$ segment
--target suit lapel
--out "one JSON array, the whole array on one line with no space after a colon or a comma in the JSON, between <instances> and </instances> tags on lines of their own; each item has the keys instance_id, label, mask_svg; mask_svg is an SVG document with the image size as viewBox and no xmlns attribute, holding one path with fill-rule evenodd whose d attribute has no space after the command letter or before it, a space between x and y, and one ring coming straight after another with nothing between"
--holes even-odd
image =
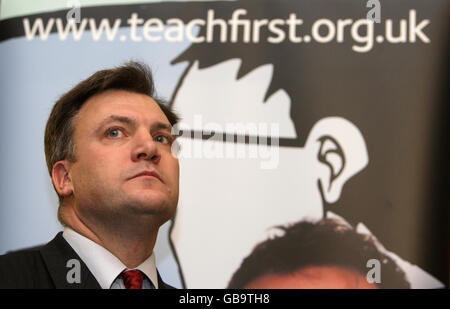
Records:
<instances>
[{"instance_id":1,"label":"suit lapel","mask_svg":"<svg viewBox=\"0 0 450 309\"><path fill-rule=\"evenodd\" d=\"M41 254L47 267L49 273L56 288L61 289L100 289L100 286L82 260L65 240L60 231L52 241L40 249ZM69 278L72 278L71 274L78 271L78 268L80 272L79 283L75 282L71 283L67 279L69 272ZM67 264L71 260L72 263Z\"/></svg>"},{"instance_id":2,"label":"suit lapel","mask_svg":"<svg viewBox=\"0 0 450 309\"><path fill-rule=\"evenodd\" d=\"M157 270L158 282L158 288L161 289L175 289L175 288L165 283L162 279L158 271Z\"/></svg>"}]
</instances>

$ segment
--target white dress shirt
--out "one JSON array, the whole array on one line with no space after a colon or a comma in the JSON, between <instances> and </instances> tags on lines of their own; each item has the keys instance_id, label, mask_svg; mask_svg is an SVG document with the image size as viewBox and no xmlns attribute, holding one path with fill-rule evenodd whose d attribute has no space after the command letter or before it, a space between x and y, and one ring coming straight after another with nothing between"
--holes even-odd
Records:
<instances>
[{"instance_id":1,"label":"white dress shirt","mask_svg":"<svg viewBox=\"0 0 450 309\"><path fill-rule=\"evenodd\" d=\"M118 278L120 273L125 270L129 270L119 259L106 249L96 243L88 238L78 233L69 227L65 227L63 233L64 238L74 250L85 264L100 285L102 289L125 289L123 280ZM144 262L134 269L139 270L146 275L143 282L142 287L144 289L152 289L154 284L154 288L158 288L157 272L156 267L154 253L144 261Z\"/></svg>"}]
</instances>

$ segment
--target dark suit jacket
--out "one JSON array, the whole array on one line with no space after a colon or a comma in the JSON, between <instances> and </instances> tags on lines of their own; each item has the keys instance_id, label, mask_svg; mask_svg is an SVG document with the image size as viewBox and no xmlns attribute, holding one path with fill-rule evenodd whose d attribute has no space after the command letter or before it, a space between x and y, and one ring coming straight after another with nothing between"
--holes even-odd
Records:
<instances>
[{"instance_id":1,"label":"dark suit jacket","mask_svg":"<svg viewBox=\"0 0 450 309\"><path fill-rule=\"evenodd\" d=\"M81 259L62 236L62 232L59 232L54 239L44 246L12 252L5 255L0 256L0 288L33 288L84 289L99 289L101 288L95 278ZM81 270L80 283L69 283L66 278L68 272L72 269L73 265L65 266L70 259L76 259L80 262ZM164 284L158 272L158 285L160 289L169 289L174 287Z\"/></svg>"}]
</instances>

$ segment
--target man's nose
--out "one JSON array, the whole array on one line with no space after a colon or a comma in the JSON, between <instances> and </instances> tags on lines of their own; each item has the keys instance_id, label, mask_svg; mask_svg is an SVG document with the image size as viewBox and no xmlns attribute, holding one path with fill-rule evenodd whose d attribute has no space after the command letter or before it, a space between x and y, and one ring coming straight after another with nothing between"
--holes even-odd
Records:
<instances>
[{"instance_id":1,"label":"man's nose","mask_svg":"<svg viewBox=\"0 0 450 309\"><path fill-rule=\"evenodd\" d=\"M144 132L146 133L141 133L135 137L135 144L132 151L132 161L146 160L151 161L156 165L160 160L160 153L158 147L158 143L154 141L153 136L148 132Z\"/></svg>"}]
</instances>

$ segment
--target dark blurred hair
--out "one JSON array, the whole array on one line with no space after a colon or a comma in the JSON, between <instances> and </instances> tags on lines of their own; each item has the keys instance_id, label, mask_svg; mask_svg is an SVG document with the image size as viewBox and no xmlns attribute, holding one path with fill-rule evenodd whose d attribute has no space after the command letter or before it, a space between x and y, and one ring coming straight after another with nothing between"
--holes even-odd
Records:
<instances>
[{"instance_id":1,"label":"dark blurred hair","mask_svg":"<svg viewBox=\"0 0 450 309\"><path fill-rule=\"evenodd\" d=\"M75 153L75 144L73 138L74 129L74 124L73 120L87 100L92 97L108 90L123 90L146 95L154 99L168 119L172 126L180 119L162 99L156 97L154 82L150 68L145 64L137 62L128 62L121 66L112 69L102 70L95 73L91 76L77 85L58 100L51 111L46 127L44 140L46 160L48 169L51 177L53 165L60 160L68 160L72 162L76 162ZM63 197L59 196L60 207L58 211L58 217L61 222L60 211Z\"/></svg>"},{"instance_id":2,"label":"dark blurred hair","mask_svg":"<svg viewBox=\"0 0 450 309\"><path fill-rule=\"evenodd\" d=\"M238 270L233 275L228 288L243 288L257 278L270 274L290 274L307 267L314 266L337 266L347 269L355 270L365 277L368 271L367 262L372 259L377 259L381 266L381 282L376 285L380 288L411 288L403 272L392 259L379 251L372 236L360 234L349 226L332 219L324 219L315 223L311 222L300 222L293 225L279 228L285 233L281 236L273 237L257 245L249 256L245 258Z\"/></svg>"}]
</instances>

